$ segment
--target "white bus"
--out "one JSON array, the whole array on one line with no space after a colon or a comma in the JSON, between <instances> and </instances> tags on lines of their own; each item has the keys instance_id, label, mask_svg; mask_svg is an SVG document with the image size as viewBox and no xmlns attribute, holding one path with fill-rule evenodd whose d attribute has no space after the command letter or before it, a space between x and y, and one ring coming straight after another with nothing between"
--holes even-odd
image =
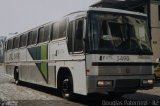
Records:
<instances>
[{"instance_id":1,"label":"white bus","mask_svg":"<svg viewBox=\"0 0 160 106\"><path fill-rule=\"evenodd\" d=\"M140 89L149 89L153 88L154 78L153 72L152 57L151 40L149 34L147 19L147 15L140 13L116 9L106 8L89 8L88 10L84 11L75 12L68 15L64 16L62 20L55 22L51 22L25 32L11 38L7 39L6 44L5 59L6 73L13 76L16 82L23 81L31 83L59 89L63 97L68 99L72 97L74 93L84 95L95 93L122 95L128 93L133 93Z\"/></svg>"}]
</instances>

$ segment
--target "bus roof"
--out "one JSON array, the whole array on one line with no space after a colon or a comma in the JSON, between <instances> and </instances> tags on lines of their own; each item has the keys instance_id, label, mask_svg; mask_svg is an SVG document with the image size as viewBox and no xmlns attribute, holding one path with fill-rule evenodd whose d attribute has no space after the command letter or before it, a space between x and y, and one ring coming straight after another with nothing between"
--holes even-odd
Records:
<instances>
[{"instance_id":1,"label":"bus roof","mask_svg":"<svg viewBox=\"0 0 160 106\"><path fill-rule=\"evenodd\" d=\"M146 16L148 15L143 13L130 11L120 9L108 8L101 8L97 7L99 8L94 7L96 8L91 7L91 9L90 7L88 11L101 11L108 12L119 13L126 14L135 15Z\"/></svg>"},{"instance_id":2,"label":"bus roof","mask_svg":"<svg viewBox=\"0 0 160 106\"><path fill-rule=\"evenodd\" d=\"M143 16L147 16L148 15L143 13L137 12L136 12L125 10L112 8L108 8L94 7L90 7L90 8L86 10L73 12L65 16L65 17L68 16L76 14L79 14L90 11L101 11L105 12L118 13L126 14L135 15Z\"/></svg>"}]
</instances>

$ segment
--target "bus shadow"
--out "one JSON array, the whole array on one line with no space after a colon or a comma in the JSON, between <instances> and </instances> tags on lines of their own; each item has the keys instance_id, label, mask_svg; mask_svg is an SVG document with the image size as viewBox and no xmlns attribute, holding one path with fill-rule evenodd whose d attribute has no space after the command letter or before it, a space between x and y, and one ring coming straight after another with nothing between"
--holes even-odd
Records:
<instances>
[{"instance_id":1,"label":"bus shadow","mask_svg":"<svg viewBox=\"0 0 160 106\"><path fill-rule=\"evenodd\" d=\"M48 94L52 94L56 96L60 97L60 95L57 89L52 88L43 86L41 85L34 84L26 82L21 81L19 85L22 86L30 88L34 90L37 90Z\"/></svg>"}]
</instances>

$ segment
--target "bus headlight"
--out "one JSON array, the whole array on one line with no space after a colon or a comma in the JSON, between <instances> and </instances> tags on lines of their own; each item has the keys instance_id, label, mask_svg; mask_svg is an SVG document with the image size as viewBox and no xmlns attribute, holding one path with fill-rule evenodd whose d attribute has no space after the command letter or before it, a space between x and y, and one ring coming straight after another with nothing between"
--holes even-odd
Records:
<instances>
[{"instance_id":1,"label":"bus headlight","mask_svg":"<svg viewBox=\"0 0 160 106\"><path fill-rule=\"evenodd\" d=\"M102 79L101 81L97 81L97 86L100 87L112 86L113 85L113 81L109 80L105 80L103 81Z\"/></svg>"},{"instance_id":2,"label":"bus headlight","mask_svg":"<svg viewBox=\"0 0 160 106\"><path fill-rule=\"evenodd\" d=\"M153 84L154 81L152 80L143 80L143 82L141 83L146 84Z\"/></svg>"}]
</instances>

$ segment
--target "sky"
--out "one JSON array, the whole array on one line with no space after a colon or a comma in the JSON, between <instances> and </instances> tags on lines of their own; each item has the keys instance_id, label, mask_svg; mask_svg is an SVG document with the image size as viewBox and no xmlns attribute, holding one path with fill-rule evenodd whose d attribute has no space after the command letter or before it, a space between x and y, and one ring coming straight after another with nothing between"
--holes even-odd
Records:
<instances>
[{"instance_id":1,"label":"sky","mask_svg":"<svg viewBox=\"0 0 160 106\"><path fill-rule=\"evenodd\" d=\"M90 5L100 0L0 0L0 36L14 36L12 35L16 32L21 33L28 30L43 24L51 21L56 20L72 12L76 12L75 11L87 9Z\"/></svg>"}]
</instances>

